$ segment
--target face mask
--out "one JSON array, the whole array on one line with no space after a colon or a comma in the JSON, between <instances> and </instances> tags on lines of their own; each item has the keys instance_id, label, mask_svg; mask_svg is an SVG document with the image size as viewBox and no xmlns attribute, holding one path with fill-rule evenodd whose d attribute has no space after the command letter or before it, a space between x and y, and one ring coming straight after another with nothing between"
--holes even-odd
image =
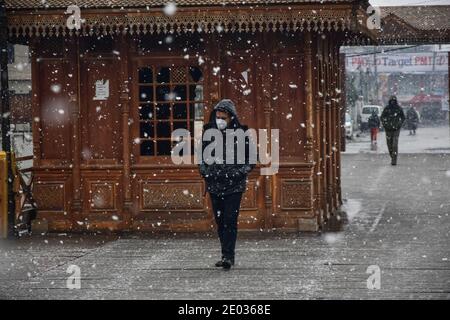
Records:
<instances>
[{"instance_id":1,"label":"face mask","mask_svg":"<svg viewBox=\"0 0 450 320\"><path fill-rule=\"evenodd\" d=\"M219 130L222 130L226 128L227 126L227 122L225 120L221 119L216 119L216 123Z\"/></svg>"}]
</instances>

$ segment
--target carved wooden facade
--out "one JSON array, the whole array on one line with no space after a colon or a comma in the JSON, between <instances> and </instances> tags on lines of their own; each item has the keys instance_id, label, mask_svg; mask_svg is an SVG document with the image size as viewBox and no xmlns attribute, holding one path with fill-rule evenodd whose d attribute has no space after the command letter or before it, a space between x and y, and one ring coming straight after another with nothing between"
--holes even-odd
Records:
<instances>
[{"instance_id":1,"label":"carved wooden facade","mask_svg":"<svg viewBox=\"0 0 450 320\"><path fill-rule=\"evenodd\" d=\"M256 129L280 129L280 171L274 176L260 176L260 165L251 173L241 206L240 229L265 230L317 230L341 204L340 159L342 103L341 97L342 69L339 59L339 46L366 31L360 18L365 16L365 9L356 5L356 1L339 1L325 4L294 1L290 4L277 4L251 7L251 4L236 6L181 7L174 16L163 16L160 9L139 10L134 8L118 10L96 8L81 10L86 22L78 32L65 29L65 17L57 8L41 10L39 15L21 7L9 9L10 40L29 44L32 48L34 172L35 182L33 193L39 207L38 222L45 222L51 231L119 230L162 231L208 231L214 227L209 198L204 196L204 184L195 165L175 165L169 160L167 134L176 127L185 127L194 132L207 119L214 104L221 98L230 98L235 102L242 122ZM109 95L106 100L97 100L96 82L109 80ZM169 97L173 90L179 97Z\"/></svg>"}]
</instances>

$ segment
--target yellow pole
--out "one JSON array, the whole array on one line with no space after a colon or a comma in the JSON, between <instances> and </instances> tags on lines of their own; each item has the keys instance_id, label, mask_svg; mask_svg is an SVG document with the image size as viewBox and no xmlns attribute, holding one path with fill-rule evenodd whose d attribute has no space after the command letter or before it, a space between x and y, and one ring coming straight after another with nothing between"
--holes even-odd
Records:
<instances>
[{"instance_id":1,"label":"yellow pole","mask_svg":"<svg viewBox=\"0 0 450 320\"><path fill-rule=\"evenodd\" d=\"M0 150L0 238L7 238L8 232L8 183L7 156L6 152Z\"/></svg>"}]
</instances>

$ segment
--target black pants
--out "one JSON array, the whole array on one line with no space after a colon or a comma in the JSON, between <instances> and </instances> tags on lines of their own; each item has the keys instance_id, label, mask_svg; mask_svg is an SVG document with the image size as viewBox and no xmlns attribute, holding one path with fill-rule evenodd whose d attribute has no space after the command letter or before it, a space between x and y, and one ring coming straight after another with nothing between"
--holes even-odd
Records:
<instances>
[{"instance_id":1,"label":"black pants","mask_svg":"<svg viewBox=\"0 0 450 320\"><path fill-rule=\"evenodd\" d=\"M237 192L229 195L221 196L210 194L215 218L217 224L218 234L221 243L222 251L222 257L233 260L234 262L236 240L237 238L237 225L241 200L242 196L242 192Z\"/></svg>"},{"instance_id":2,"label":"black pants","mask_svg":"<svg viewBox=\"0 0 450 320\"><path fill-rule=\"evenodd\" d=\"M393 162L397 162L398 148L398 144L400 132L402 130L397 130L395 131L386 131L386 134L387 144L390 156Z\"/></svg>"}]
</instances>

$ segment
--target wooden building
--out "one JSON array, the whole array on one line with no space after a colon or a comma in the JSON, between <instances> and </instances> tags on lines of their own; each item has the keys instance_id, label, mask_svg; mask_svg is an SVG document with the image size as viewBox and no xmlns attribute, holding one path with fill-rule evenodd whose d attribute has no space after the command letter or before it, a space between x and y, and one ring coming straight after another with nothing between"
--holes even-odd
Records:
<instances>
[{"instance_id":1,"label":"wooden building","mask_svg":"<svg viewBox=\"0 0 450 320\"><path fill-rule=\"evenodd\" d=\"M364 41L370 32L366 27L366 2L347 0L240 1L178 0L175 14L164 12L165 1L121 0L6 0L10 42L29 44L32 54L32 93L34 160L34 179L33 194L39 210L35 225L53 231L117 230L130 231L207 231L215 228L208 198L204 196L204 184L195 165L173 165L170 159L170 132L177 128L186 128L193 132L199 128L219 99L230 98L235 102L242 122L256 129L280 129L280 160L278 174L271 176L261 176L258 165L249 177L248 188L243 199L239 223L241 230L316 230L341 206L340 163L342 102L340 85L343 75L338 47L347 42ZM69 29L66 23L70 15L65 13L68 6L76 3L81 9L81 29Z\"/></svg>"}]
</instances>

